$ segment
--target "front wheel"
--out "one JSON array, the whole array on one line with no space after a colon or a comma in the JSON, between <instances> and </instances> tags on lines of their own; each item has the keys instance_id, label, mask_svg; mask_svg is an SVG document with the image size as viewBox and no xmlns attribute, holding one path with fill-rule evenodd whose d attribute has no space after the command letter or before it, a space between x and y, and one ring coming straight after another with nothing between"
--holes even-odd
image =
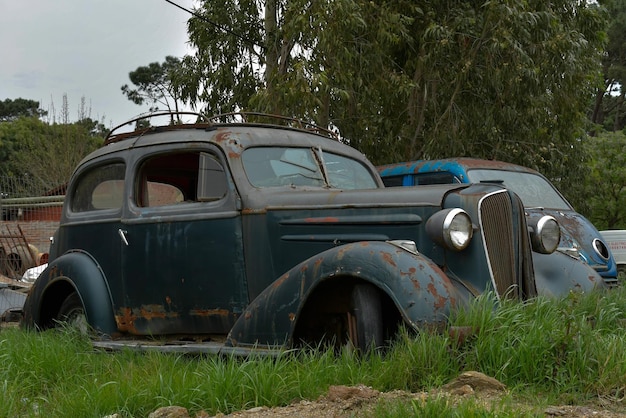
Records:
<instances>
[{"instance_id":1,"label":"front wheel","mask_svg":"<svg viewBox=\"0 0 626 418\"><path fill-rule=\"evenodd\" d=\"M81 298L77 292L73 292L62 303L55 321L57 327L68 327L76 330L82 334L85 335L89 334L90 329L82 302Z\"/></svg>"},{"instance_id":2,"label":"front wheel","mask_svg":"<svg viewBox=\"0 0 626 418\"><path fill-rule=\"evenodd\" d=\"M374 286L370 284L358 284L353 289L351 297L352 305L352 309L349 321L349 339L353 346L364 352L373 348L378 348L382 346L384 336L382 309L381 301L378 289Z\"/></svg>"}]
</instances>

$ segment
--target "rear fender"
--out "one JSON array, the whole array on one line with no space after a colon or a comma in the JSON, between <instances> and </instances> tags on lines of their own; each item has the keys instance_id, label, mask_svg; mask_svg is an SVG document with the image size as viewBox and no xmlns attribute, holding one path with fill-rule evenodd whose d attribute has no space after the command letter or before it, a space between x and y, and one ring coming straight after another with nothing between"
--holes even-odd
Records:
<instances>
[{"instance_id":1,"label":"rear fender","mask_svg":"<svg viewBox=\"0 0 626 418\"><path fill-rule=\"evenodd\" d=\"M111 295L103 272L96 261L88 254L82 251L71 251L50 262L48 266L40 275L33 285L25 302L24 311L23 325L27 327L47 328L54 325L53 321L59 311L60 306L68 295L76 291L82 300L88 322L97 331L104 334L111 335L117 332L117 327L114 319Z\"/></svg>"},{"instance_id":2,"label":"rear fender","mask_svg":"<svg viewBox=\"0 0 626 418\"><path fill-rule=\"evenodd\" d=\"M300 314L310 295L320 283L328 284L335 279L338 285L347 281L365 281L373 284L388 296L397 309L404 322L414 329L425 323L444 322L453 308L469 301L470 293L457 282L449 279L440 268L424 256L412 253L386 242L358 242L340 246L323 252L299 264L284 274L261 293L246 309L229 333L227 344L233 346L267 345L274 346L291 346L294 329Z\"/></svg>"},{"instance_id":3,"label":"rear fender","mask_svg":"<svg viewBox=\"0 0 626 418\"><path fill-rule=\"evenodd\" d=\"M533 261L537 291L539 295L548 296L561 296L566 295L571 291L580 291L585 292L590 291L596 288L601 288L605 287L604 281L600 275L587 264L577 259L557 251L551 254L541 254L533 251Z\"/></svg>"}]
</instances>

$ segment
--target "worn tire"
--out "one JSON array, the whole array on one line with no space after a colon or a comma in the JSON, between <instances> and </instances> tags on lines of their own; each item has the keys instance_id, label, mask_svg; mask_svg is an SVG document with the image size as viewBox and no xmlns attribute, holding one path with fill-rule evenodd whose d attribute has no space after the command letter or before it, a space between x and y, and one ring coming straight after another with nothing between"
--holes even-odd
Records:
<instances>
[{"instance_id":1,"label":"worn tire","mask_svg":"<svg viewBox=\"0 0 626 418\"><path fill-rule=\"evenodd\" d=\"M374 286L370 284L359 284L354 287L351 296L356 328L356 341L351 341L352 345L361 351L365 352L373 348L380 348L383 344L383 333L384 333L381 301L378 289Z\"/></svg>"},{"instance_id":2,"label":"worn tire","mask_svg":"<svg viewBox=\"0 0 626 418\"><path fill-rule=\"evenodd\" d=\"M67 296L63 303L62 303L55 321L57 327L65 327L74 329L82 334L86 335L90 334L90 329L82 302L78 293L74 292Z\"/></svg>"}]
</instances>

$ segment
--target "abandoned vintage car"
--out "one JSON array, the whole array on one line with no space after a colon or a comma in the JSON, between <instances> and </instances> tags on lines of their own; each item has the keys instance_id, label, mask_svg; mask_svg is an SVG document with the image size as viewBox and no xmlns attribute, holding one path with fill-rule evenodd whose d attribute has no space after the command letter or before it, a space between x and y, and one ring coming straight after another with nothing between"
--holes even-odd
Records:
<instances>
[{"instance_id":1,"label":"abandoned vintage car","mask_svg":"<svg viewBox=\"0 0 626 418\"><path fill-rule=\"evenodd\" d=\"M537 295L532 251L553 252L558 244L559 227L552 217L544 217L529 230L519 197L497 184L455 184L414 191L403 188L385 188L374 166L361 153L318 129L266 121L256 114L245 119L225 120L216 117L198 123L152 127L129 133L110 134L103 147L86 157L77 167L70 182L59 227L51 247L48 265L34 284L25 303L23 326L45 329L61 321L86 321L102 346L136 345L208 352L245 352L261 348L270 350L321 344L352 345L362 349L382 345L394 335L401 324L414 331L427 324L445 323L451 311L490 290L498 296L524 299ZM603 283L590 269L575 280L557 271L549 278L565 291L575 288L590 289Z\"/></svg>"},{"instance_id":2,"label":"abandoned vintage car","mask_svg":"<svg viewBox=\"0 0 626 418\"><path fill-rule=\"evenodd\" d=\"M566 254L588 264L601 275L608 286L617 285L617 270L615 261L602 236L592 223L573 208L550 181L538 172L529 168L506 162L469 158L450 158L439 160L426 160L395 164L378 167L384 182L387 186L463 183L493 183L500 184L514 191L522 200L530 223L547 215L552 216L558 221L561 227L561 237L557 253L550 257L545 257L549 266L557 262L557 258L568 261L558 254ZM542 263L538 259L535 264Z\"/></svg>"}]
</instances>

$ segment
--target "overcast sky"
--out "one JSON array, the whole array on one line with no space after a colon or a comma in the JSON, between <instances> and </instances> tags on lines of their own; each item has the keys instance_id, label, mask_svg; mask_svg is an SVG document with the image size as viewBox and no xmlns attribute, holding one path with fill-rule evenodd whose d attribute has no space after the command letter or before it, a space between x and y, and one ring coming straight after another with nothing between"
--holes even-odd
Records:
<instances>
[{"instance_id":1,"label":"overcast sky","mask_svg":"<svg viewBox=\"0 0 626 418\"><path fill-rule=\"evenodd\" d=\"M121 85L131 84L127 74L139 67L154 62L162 63L168 55L180 57L189 52L186 25L189 14L164 0L0 0L0 37L2 44L0 59L0 100L21 98L39 101L40 107L55 115L59 122L64 93L68 98L70 121L77 120L81 100L84 96L92 119L103 121L106 127L110 128L148 110L148 105L139 106L129 101L121 91ZM190 11L194 0L172 0Z\"/></svg>"}]
</instances>

